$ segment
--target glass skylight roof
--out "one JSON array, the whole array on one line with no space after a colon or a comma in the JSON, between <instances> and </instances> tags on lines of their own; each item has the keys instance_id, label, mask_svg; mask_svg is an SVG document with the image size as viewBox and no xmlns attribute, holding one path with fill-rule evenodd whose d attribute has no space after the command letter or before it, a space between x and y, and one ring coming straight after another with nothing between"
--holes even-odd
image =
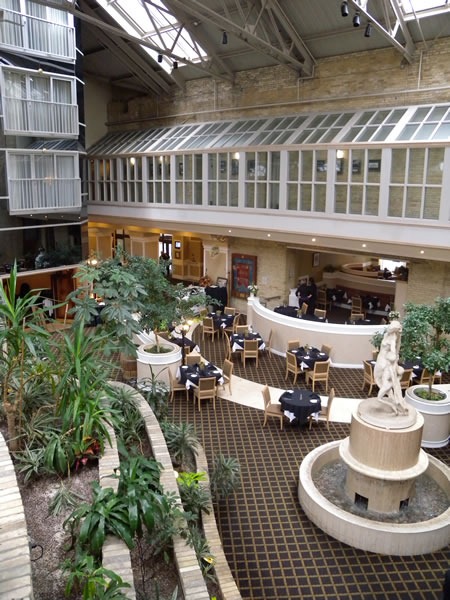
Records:
<instances>
[{"instance_id":1,"label":"glass skylight roof","mask_svg":"<svg viewBox=\"0 0 450 600\"><path fill-rule=\"evenodd\" d=\"M149 2L142 0L98 0L98 4L106 10L126 32L154 45L154 50L144 45L141 47L156 60L159 53L163 53L161 65L168 73L173 69L173 56L183 57L192 62L200 62L202 58L206 57L206 53L190 35L180 22L173 16L161 0L153 0ZM172 57L165 56L162 51L167 51Z\"/></svg>"},{"instance_id":2,"label":"glass skylight roof","mask_svg":"<svg viewBox=\"0 0 450 600\"><path fill-rule=\"evenodd\" d=\"M150 153L227 148L243 148L274 145L335 144L345 143L358 144L408 142L440 141L448 143L450 139L450 104L433 105L375 109L355 112L333 113L252 119L242 119L184 125L139 131L109 134L88 150L89 154L98 156L115 154Z\"/></svg>"},{"instance_id":3,"label":"glass skylight roof","mask_svg":"<svg viewBox=\"0 0 450 600\"><path fill-rule=\"evenodd\" d=\"M427 16L427 13L438 14L449 10L448 0L401 0L401 4L406 17L408 15L419 18Z\"/></svg>"}]
</instances>

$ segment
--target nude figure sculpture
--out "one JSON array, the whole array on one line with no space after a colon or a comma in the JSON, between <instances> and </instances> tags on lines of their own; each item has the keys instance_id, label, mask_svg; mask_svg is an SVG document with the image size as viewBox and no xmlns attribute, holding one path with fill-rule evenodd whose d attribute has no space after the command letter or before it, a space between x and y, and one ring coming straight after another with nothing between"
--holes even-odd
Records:
<instances>
[{"instance_id":1,"label":"nude figure sculpture","mask_svg":"<svg viewBox=\"0 0 450 600\"><path fill-rule=\"evenodd\" d=\"M377 400L390 407L395 415L404 415L408 414L408 407L402 395L400 380L404 370L398 363L399 352L402 327L399 321L394 320L388 326L384 335L374 369L374 379L379 389Z\"/></svg>"}]
</instances>

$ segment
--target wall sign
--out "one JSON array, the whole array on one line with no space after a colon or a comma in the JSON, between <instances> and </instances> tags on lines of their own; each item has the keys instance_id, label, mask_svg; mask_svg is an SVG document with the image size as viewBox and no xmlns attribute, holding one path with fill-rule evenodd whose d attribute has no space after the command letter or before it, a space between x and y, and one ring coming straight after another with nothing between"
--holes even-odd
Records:
<instances>
[{"instance_id":1,"label":"wall sign","mask_svg":"<svg viewBox=\"0 0 450 600\"><path fill-rule=\"evenodd\" d=\"M246 298L249 294L248 286L257 283L256 277L257 275L257 257L248 255L238 254L232 254L232 295L239 298Z\"/></svg>"}]
</instances>

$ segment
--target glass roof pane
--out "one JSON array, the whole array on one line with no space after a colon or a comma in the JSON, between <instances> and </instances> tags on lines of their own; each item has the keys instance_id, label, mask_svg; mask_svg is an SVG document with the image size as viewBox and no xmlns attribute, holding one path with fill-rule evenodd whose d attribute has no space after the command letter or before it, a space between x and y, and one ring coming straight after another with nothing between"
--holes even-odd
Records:
<instances>
[{"instance_id":1,"label":"glass roof pane","mask_svg":"<svg viewBox=\"0 0 450 600\"><path fill-rule=\"evenodd\" d=\"M364 112L358 120L357 119L356 125L363 125L367 124L375 113L374 111L367 111L365 112Z\"/></svg>"},{"instance_id":2,"label":"glass roof pane","mask_svg":"<svg viewBox=\"0 0 450 600\"><path fill-rule=\"evenodd\" d=\"M430 111L430 107L422 107L418 109L417 109L411 119L411 122L419 122L423 121L426 117L426 116Z\"/></svg>"},{"instance_id":3,"label":"glass roof pane","mask_svg":"<svg viewBox=\"0 0 450 600\"><path fill-rule=\"evenodd\" d=\"M440 121L445 115L447 111L447 107L445 106L439 106L441 107L436 107L432 110L427 119L429 121Z\"/></svg>"},{"instance_id":4,"label":"glass roof pane","mask_svg":"<svg viewBox=\"0 0 450 600\"><path fill-rule=\"evenodd\" d=\"M406 16L410 15L411 17L418 18L425 17L428 12L433 11L433 14L445 12L448 8L448 0L401 0L402 8Z\"/></svg>"},{"instance_id":5,"label":"glass roof pane","mask_svg":"<svg viewBox=\"0 0 450 600\"><path fill-rule=\"evenodd\" d=\"M422 125L416 133L414 137L414 140L427 140L431 138L432 134L436 127L436 124L432 123L430 124L426 124Z\"/></svg>"},{"instance_id":6,"label":"glass roof pane","mask_svg":"<svg viewBox=\"0 0 450 600\"><path fill-rule=\"evenodd\" d=\"M432 139L450 140L450 123L444 123L439 126L434 134L433 133Z\"/></svg>"},{"instance_id":7,"label":"glass roof pane","mask_svg":"<svg viewBox=\"0 0 450 600\"><path fill-rule=\"evenodd\" d=\"M379 129L377 133L373 136L371 141L384 141L388 136L393 129L395 125L384 125Z\"/></svg>"},{"instance_id":8,"label":"glass roof pane","mask_svg":"<svg viewBox=\"0 0 450 600\"><path fill-rule=\"evenodd\" d=\"M400 141L405 140L409 140L413 137L415 132L419 125L415 124L411 124L406 126L405 127L399 135L397 139L398 140Z\"/></svg>"},{"instance_id":9,"label":"glass roof pane","mask_svg":"<svg viewBox=\"0 0 450 600\"><path fill-rule=\"evenodd\" d=\"M192 62L200 62L201 58L206 56L206 52L191 37L188 31L176 19L161 0L154 0L150 3L143 0L98 0L98 2L116 21L126 32L154 45L153 49L146 46L141 46L145 51L156 59L159 50L168 52L169 56L163 55L162 68L168 72L172 71L172 60L170 53L183 57Z\"/></svg>"},{"instance_id":10,"label":"glass roof pane","mask_svg":"<svg viewBox=\"0 0 450 600\"><path fill-rule=\"evenodd\" d=\"M396 124L400 119L406 112L406 109L396 109L391 112L391 113L387 119L386 118L386 123L392 123Z\"/></svg>"}]
</instances>

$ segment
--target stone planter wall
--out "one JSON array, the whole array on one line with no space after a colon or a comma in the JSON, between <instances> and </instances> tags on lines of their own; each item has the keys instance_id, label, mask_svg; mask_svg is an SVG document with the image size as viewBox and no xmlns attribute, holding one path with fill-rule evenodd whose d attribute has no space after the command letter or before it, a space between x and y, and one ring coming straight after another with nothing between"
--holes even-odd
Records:
<instances>
[{"instance_id":1,"label":"stone planter wall","mask_svg":"<svg viewBox=\"0 0 450 600\"><path fill-rule=\"evenodd\" d=\"M412 386L406 390L405 398L407 403L414 407L417 411L421 413L424 419L424 425L421 446L427 448L445 447L448 444L450 432L450 385L436 385L432 387L447 393L447 399L438 401L430 401L424 400L415 394L416 388L423 388L423 385L418 385Z\"/></svg>"},{"instance_id":2,"label":"stone planter wall","mask_svg":"<svg viewBox=\"0 0 450 600\"><path fill-rule=\"evenodd\" d=\"M169 368L174 377L182 359L182 352L179 346L167 340L160 340L161 345L171 349L169 352L159 353L152 353L146 352L145 348L151 347L155 342L148 342L140 345L137 350L137 378L139 379L152 377L152 373L158 380L169 384Z\"/></svg>"}]
</instances>

